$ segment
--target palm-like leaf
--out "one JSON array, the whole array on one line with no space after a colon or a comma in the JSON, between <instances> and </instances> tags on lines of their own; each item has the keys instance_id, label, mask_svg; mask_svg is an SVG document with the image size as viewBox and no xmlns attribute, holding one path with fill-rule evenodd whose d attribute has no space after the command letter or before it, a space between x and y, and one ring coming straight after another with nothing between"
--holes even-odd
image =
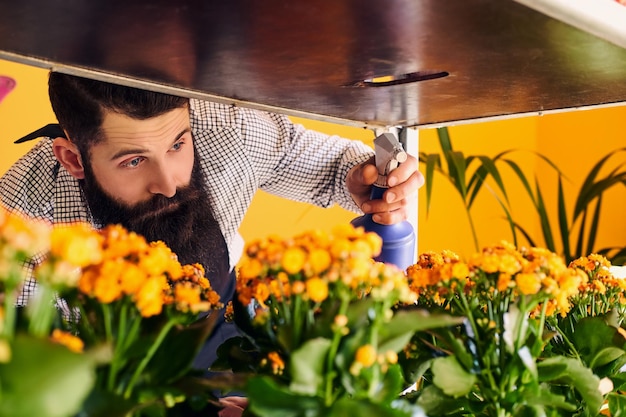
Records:
<instances>
[{"instance_id":1,"label":"palm-like leaf","mask_svg":"<svg viewBox=\"0 0 626 417\"><path fill-rule=\"evenodd\" d=\"M483 187L491 192L503 211L512 233L516 246L518 231L533 247L538 239L531 234L513 217L504 181L497 166L501 162L512 170L529 197L540 222L542 239L549 250L562 253L567 261L592 253L595 247L604 193L620 184L626 186L626 171L624 163L619 164L605 176L599 178L600 173L612 156L626 151L626 147L608 153L594 165L585 179L576 197L572 214L568 215L563 179L568 179L555 163L542 154L534 152L536 157L550 166L558 174L557 187L557 207L558 230L553 228L546 205L539 179L535 177L533 185L517 162L508 156L517 150L506 150L492 158L482 155L473 155L465 157L462 152L454 150L448 129L444 127L437 130L442 155L420 153L420 162L425 163L427 215L430 209L434 184L433 177L437 171L450 181L461 198L469 221L475 246L478 250L478 239L470 211L475 200ZM611 247L602 249L596 252L603 254L615 263L623 263L626 259L626 248ZM493 178L497 190L492 189L485 182L489 177ZM560 251L557 245L556 238L560 240Z\"/></svg>"}]
</instances>

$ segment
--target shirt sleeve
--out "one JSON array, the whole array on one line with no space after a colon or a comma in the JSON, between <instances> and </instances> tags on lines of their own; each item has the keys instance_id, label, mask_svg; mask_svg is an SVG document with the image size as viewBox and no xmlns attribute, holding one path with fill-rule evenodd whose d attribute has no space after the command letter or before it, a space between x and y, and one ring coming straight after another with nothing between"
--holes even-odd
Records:
<instances>
[{"instance_id":1,"label":"shirt sleeve","mask_svg":"<svg viewBox=\"0 0 626 417\"><path fill-rule=\"evenodd\" d=\"M260 189L272 194L297 201L309 203L322 207L327 207L337 204L346 209L357 213L361 212L346 188L346 175L352 167L369 159L374 153L370 147L358 140L352 140L307 129L301 125L292 123L288 117L282 115L242 109L242 136L250 159L256 167Z\"/></svg>"}]
</instances>

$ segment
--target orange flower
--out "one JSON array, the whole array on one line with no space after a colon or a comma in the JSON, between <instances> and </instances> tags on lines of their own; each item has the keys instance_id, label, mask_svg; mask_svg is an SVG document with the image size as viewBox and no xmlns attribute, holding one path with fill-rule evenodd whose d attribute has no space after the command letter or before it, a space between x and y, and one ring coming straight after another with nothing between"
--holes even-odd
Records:
<instances>
[{"instance_id":1,"label":"orange flower","mask_svg":"<svg viewBox=\"0 0 626 417\"><path fill-rule=\"evenodd\" d=\"M273 374L278 375L282 375L283 372L285 368L285 363L277 352L273 351L273 352L268 353L267 358L271 366L272 372Z\"/></svg>"},{"instance_id":2,"label":"orange flower","mask_svg":"<svg viewBox=\"0 0 626 417\"><path fill-rule=\"evenodd\" d=\"M306 252L300 248L296 247L292 247L286 249L283 255L281 265L286 272L290 274L294 274L299 272L302 270L307 258Z\"/></svg>"},{"instance_id":3,"label":"orange flower","mask_svg":"<svg viewBox=\"0 0 626 417\"><path fill-rule=\"evenodd\" d=\"M199 287L194 285L190 282L181 282L174 285L174 299L176 304L179 305L182 311L190 310L193 312L198 312L203 307Z\"/></svg>"},{"instance_id":4,"label":"orange flower","mask_svg":"<svg viewBox=\"0 0 626 417\"><path fill-rule=\"evenodd\" d=\"M267 300L270 295L270 290L267 284L263 282L260 282L256 287L254 293L254 297L258 302L263 303Z\"/></svg>"},{"instance_id":5,"label":"orange flower","mask_svg":"<svg viewBox=\"0 0 626 417\"><path fill-rule=\"evenodd\" d=\"M537 274L529 273L520 273L516 275L515 279L517 287L522 294L527 295L537 294L541 288L541 282L539 277Z\"/></svg>"},{"instance_id":6,"label":"orange flower","mask_svg":"<svg viewBox=\"0 0 626 417\"><path fill-rule=\"evenodd\" d=\"M75 223L68 225L57 226L52 230L51 237L51 254L52 254L76 266L82 267L100 262L103 256L101 247L102 241L102 236L94 229L89 225L85 223Z\"/></svg>"},{"instance_id":7,"label":"orange flower","mask_svg":"<svg viewBox=\"0 0 626 417\"><path fill-rule=\"evenodd\" d=\"M80 353L83 351L84 345L83 341L79 338L67 332L62 331L58 329L52 331L51 340L56 343L63 345L72 351L76 353Z\"/></svg>"},{"instance_id":8,"label":"orange flower","mask_svg":"<svg viewBox=\"0 0 626 417\"><path fill-rule=\"evenodd\" d=\"M326 270L330 267L332 260L330 254L327 250L319 248L313 248L309 255L309 261L311 268L312 274L319 274Z\"/></svg>"},{"instance_id":9,"label":"orange flower","mask_svg":"<svg viewBox=\"0 0 626 417\"><path fill-rule=\"evenodd\" d=\"M321 302L325 300L328 296L329 292L328 285L326 281L318 277L307 279L306 284L306 290L307 294L312 301L317 302Z\"/></svg>"},{"instance_id":10,"label":"orange flower","mask_svg":"<svg viewBox=\"0 0 626 417\"><path fill-rule=\"evenodd\" d=\"M171 265L175 260L175 256L169 248L162 242L154 242L150 244L150 248L139 260L138 266L148 275L159 275L172 269ZM178 270L177 273L181 273Z\"/></svg>"},{"instance_id":11,"label":"orange flower","mask_svg":"<svg viewBox=\"0 0 626 417\"><path fill-rule=\"evenodd\" d=\"M159 276L155 277L150 277L135 295L136 306L143 317L149 317L160 314L162 310L164 302L164 290L167 286L164 276Z\"/></svg>"},{"instance_id":12,"label":"orange flower","mask_svg":"<svg viewBox=\"0 0 626 417\"><path fill-rule=\"evenodd\" d=\"M99 274L95 277L93 289L93 296L97 298L101 302L107 304L119 299L122 295L122 288L120 284L119 277L122 269L114 269L120 265L109 262L104 265Z\"/></svg>"},{"instance_id":13,"label":"orange flower","mask_svg":"<svg viewBox=\"0 0 626 417\"><path fill-rule=\"evenodd\" d=\"M263 269L263 265L259 259L253 258L249 258L242 262L238 269L238 278L246 280L252 279L262 274Z\"/></svg>"},{"instance_id":14,"label":"orange flower","mask_svg":"<svg viewBox=\"0 0 626 417\"><path fill-rule=\"evenodd\" d=\"M367 344L358 348L355 355L355 362L365 367L369 367L373 365L376 361L377 357L377 353L375 348L371 344Z\"/></svg>"},{"instance_id":15,"label":"orange flower","mask_svg":"<svg viewBox=\"0 0 626 417\"><path fill-rule=\"evenodd\" d=\"M120 268L119 272L120 276L120 285L123 292L128 295L132 295L139 291L141 287L147 279L146 271L141 268L137 265L133 263L121 260L116 263Z\"/></svg>"}]
</instances>

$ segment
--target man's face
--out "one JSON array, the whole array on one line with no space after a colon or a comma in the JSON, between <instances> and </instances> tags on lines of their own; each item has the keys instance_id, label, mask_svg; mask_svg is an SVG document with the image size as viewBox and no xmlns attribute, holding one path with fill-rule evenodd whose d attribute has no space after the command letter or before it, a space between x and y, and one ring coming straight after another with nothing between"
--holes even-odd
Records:
<instances>
[{"instance_id":1,"label":"man's face","mask_svg":"<svg viewBox=\"0 0 626 417\"><path fill-rule=\"evenodd\" d=\"M92 158L82 155L85 176L80 183L91 212L97 222L102 225L119 224L144 236L149 241L162 240L176 253L183 264L202 263L216 290L221 293L227 282L229 268L227 247L218 224L214 217L209 196L205 188L205 178L201 170L199 161L194 154L187 109L181 109L147 121L135 121L122 116L109 114L105 120L104 127L106 140L92 149Z\"/></svg>"},{"instance_id":2,"label":"man's face","mask_svg":"<svg viewBox=\"0 0 626 417\"><path fill-rule=\"evenodd\" d=\"M150 119L138 120L110 111L106 112L102 125L102 131L106 139L91 148L90 160L85 162L89 164L93 175L104 192L117 201L129 207L149 200L154 196L174 197L177 189L189 184L194 163L194 153L188 108L180 108Z\"/></svg>"}]
</instances>

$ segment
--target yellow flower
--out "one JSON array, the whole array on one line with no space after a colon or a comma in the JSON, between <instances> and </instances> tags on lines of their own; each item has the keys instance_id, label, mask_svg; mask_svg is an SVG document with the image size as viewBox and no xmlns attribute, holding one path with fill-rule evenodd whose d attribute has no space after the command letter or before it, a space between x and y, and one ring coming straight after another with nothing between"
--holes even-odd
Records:
<instances>
[{"instance_id":1,"label":"yellow flower","mask_svg":"<svg viewBox=\"0 0 626 417\"><path fill-rule=\"evenodd\" d=\"M224 314L225 320L228 323L232 323L234 320L234 309L232 301L229 301L226 306Z\"/></svg>"},{"instance_id":2,"label":"yellow flower","mask_svg":"<svg viewBox=\"0 0 626 417\"><path fill-rule=\"evenodd\" d=\"M141 287L147 279L146 271L141 268L136 264L120 260L117 264L120 268L119 275L120 273L120 285L123 292L128 295L132 295L139 291Z\"/></svg>"},{"instance_id":3,"label":"yellow flower","mask_svg":"<svg viewBox=\"0 0 626 417\"><path fill-rule=\"evenodd\" d=\"M454 262L452 268L452 276L459 279L465 279L469 274L469 268L467 264L463 262Z\"/></svg>"},{"instance_id":4,"label":"yellow flower","mask_svg":"<svg viewBox=\"0 0 626 417\"><path fill-rule=\"evenodd\" d=\"M238 269L238 278L246 280L252 279L258 276L262 273L263 269L263 265L259 259L253 258L249 258L242 262Z\"/></svg>"},{"instance_id":5,"label":"yellow flower","mask_svg":"<svg viewBox=\"0 0 626 417\"><path fill-rule=\"evenodd\" d=\"M281 265L287 273L292 274L297 273L301 271L307 259L307 255L305 251L300 248L296 247L292 247L285 250L282 260Z\"/></svg>"},{"instance_id":6,"label":"yellow flower","mask_svg":"<svg viewBox=\"0 0 626 417\"><path fill-rule=\"evenodd\" d=\"M385 354L385 359L387 363L392 364L396 364L398 361L398 355L395 351L391 350L388 350Z\"/></svg>"},{"instance_id":7,"label":"yellow flower","mask_svg":"<svg viewBox=\"0 0 626 417\"><path fill-rule=\"evenodd\" d=\"M7 363L11 361L12 353L10 344L7 339L1 338L0 339L0 363Z\"/></svg>"},{"instance_id":8,"label":"yellow flower","mask_svg":"<svg viewBox=\"0 0 626 417\"><path fill-rule=\"evenodd\" d=\"M337 327L343 327L347 326L348 322L348 318L346 315L340 314L335 316L334 323Z\"/></svg>"},{"instance_id":9,"label":"yellow flower","mask_svg":"<svg viewBox=\"0 0 626 417\"><path fill-rule=\"evenodd\" d=\"M312 301L317 302L321 302L325 300L328 296L329 292L328 285L326 281L318 277L307 279L306 284L306 290L307 294Z\"/></svg>"},{"instance_id":10,"label":"yellow flower","mask_svg":"<svg viewBox=\"0 0 626 417\"><path fill-rule=\"evenodd\" d=\"M22 251L28 256L48 250L49 246L50 229L50 225L42 220L29 219L16 212L8 213L5 208L0 208L2 215L0 219L0 226L2 239L6 241L5 248L14 251Z\"/></svg>"},{"instance_id":11,"label":"yellow flower","mask_svg":"<svg viewBox=\"0 0 626 417\"><path fill-rule=\"evenodd\" d=\"M297 295L300 294L304 293L304 292L306 289L306 285L301 281L295 281L292 285L292 293Z\"/></svg>"},{"instance_id":12,"label":"yellow flower","mask_svg":"<svg viewBox=\"0 0 626 417\"><path fill-rule=\"evenodd\" d=\"M148 275L159 275L168 271L171 267L171 263L175 260L174 255L170 249L162 242L154 242L150 244L150 249L139 259L139 267Z\"/></svg>"},{"instance_id":13,"label":"yellow flower","mask_svg":"<svg viewBox=\"0 0 626 417\"><path fill-rule=\"evenodd\" d=\"M51 340L56 343L60 344L66 347L70 350L76 353L80 353L83 351L84 345L83 341L79 338L67 332L62 331L58 329L52 331Z\"/></svg>"},{"instance_id":14,"label":"yellow flower","mask_svg":"<svg viewBox=\"0 0 626 417\"><path fill-rule=\"evenodd\" d=\"M73 224L55 226L51 234L51 254L70 263L79 267L84 267L91 264L95 264L101 261L103 255L102 250L102 236L88 224L84 223L71 223Z\"/></svg>"},{"instance_id":15,"label":"yellow flower","mask_svg":"<svg viewBox=\"0 0 626 417\"><path fill-rule=\"evenodd\" d=\"M273 374L278 375L282 375L283 372L285 368L285 363L277 352L273 351L273 352L268 353L267 358L270 364L272 371Z\"/></svg>"},{"instance_id":16,"label":"yellow flower","mask_svg":"<svg viewBox=\"0 0 626 417\"><path fill-rule=\"evenodd\" d=\"M193 312L197 312L204 307L202 304L199 287L194 285L190 282L181 282L174 285L174 299L176 304L179 305L182 311L190 310Z\"/></svg>"},{"instance_id":17,"label":"yellow flower","mask_svg":"<svg viewBox=\"0 0 626 417\"><path fill-rule=\"evenodd\" d=\"M309 261L311 268L312 274L319 274L326 270L330 267L332 260L330 253L327 250L319 248L315 248L310 251L309 257Z\"/></svg>"},{"instance_id":18,"label":"yellow flower","mask_svg":"<svg viewBox=\"0 0 626 417\"><path fill-rule=\"evenodd\" d=\"M355 362L365 367L369 367L373 365L376 361L377 357L377 353L375 348L371 344L367 344L358 348L355 355Z\"/></svg>"},{"instance_id":19,"label":"yellow flower","mask_svg":"<svg viewBox=\"0 0 626 417\"><path fill-rule=\"evenodd\" d=\"M119 278L121 274L120 263L107 262L96 276L93 285L93 296L97 298L101 302L107 304L119 299L122 295L122 288L120 284Z\"/></svg>"},{"instance_id":20,"label":"yellow flower","mask_svg":"<svg viewBox=\"0 0 626 417\"><path fill-rule=\"evenodd\" d=\"M143 317L149 317L160 314L162 310L164 302L164 287L168 287L163 276L158 276L156 277L150 277L135 295L137 307Z\"/></svg>"},{"instance_id":21,"label":"yellow flower","mask_svg":"<svg viewBox=\"0 0 626 417\"><path fill-rule=\"evenodd\" d=\"M270 290L268 286L268 285L263 282L260 282L256 287L255 291L254 292L254 297L258 302L263 303L267 300L270 294Z\"/></svg>"},{"instance_id":22,"label":"yellow flower","mask_svg":"<svg viewBox=\"0 0 626 417\"><path fill-rule=\"evenodd\" d=\"M507 290L511 285L513 283L511 275L506 273L500 273L498 277L497 283L496 287L498 291L503 292Z\"/></svg>"},{"instance_id":23,"label":"yellow flower","mask_svg":"<svg viewBox=\"0 0 626 417\"><path fill-rule=\"evenodd\" d=\"M540 278L537 274L529 273L520 273L516 275L515 279L517 287L522 294L527 295L537 294L541 288L541 283Z\"/></svg>"}]
</instances>

